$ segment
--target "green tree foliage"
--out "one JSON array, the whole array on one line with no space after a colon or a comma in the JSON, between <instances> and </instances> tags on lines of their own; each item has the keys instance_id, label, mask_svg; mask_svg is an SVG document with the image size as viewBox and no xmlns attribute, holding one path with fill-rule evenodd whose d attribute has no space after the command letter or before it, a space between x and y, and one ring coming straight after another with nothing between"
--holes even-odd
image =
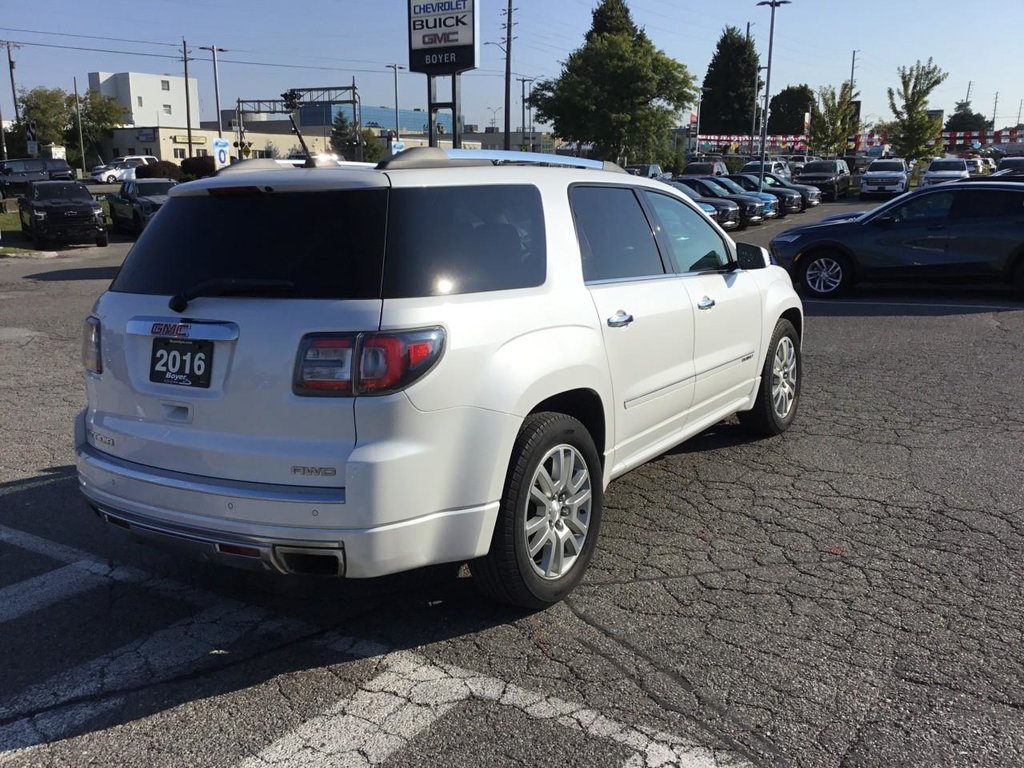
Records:
<instances>
[{"instance_id":1,"label":"green tree foliage","mask_svg":"<svg viewBox=\"0 0 1024 768\"><path fill-rule=\"evenodd\" d=\"M991 127L990 121L981 113L973 112L969 101L961 101L956 104L954 112L948 119L945 126L945 130L958 132L969 131L975 132L985 130Z\"/></svg>"},{"instance_id":2,"label":"green tree foliage","mask_svg":"<svg viewBox=\"0 0 1024 768\"><path fill-rule=\"evenodd\" d=\"M798 135L804 133L804 117L816 99L813 90L805 84L794 86L788 86L771 98L769 105L769 116L767 132L772 135Z\"/></svg>"},{"instance_id":3,"label":"green tree foliage","mask_svg":"<svg viewBox=\"0 0 1024 768\"><path fill-rule=\"evenodd\" d=\"M136 179L150 178L180 180L182 175L182 169L176 163L166 160L161 160L157 162L139 166L136 170Z\"/></svg>"},{"instance_id":4,"label":"green tree foliage","mask_svg":"<svg viewBox=\"0 0 1024 768\"><path fill-rule=\"evenodd\" d=\"M888 101L898 127L898 133L892 140L894 152L898 156L916 160L933 155L937 151L933 144L936 140L941 150L941 121L926 114L930 94L949 76L929 59L924 65L919 59L913 67L899 67L897 71L900 79L899 89L887 88Z\"/></svg>"},{"instance_id":5,"label":"green tree foliage","mask_svg":"<svg viewBox=\"0 0 1024 768\"><path fill-rule=\"evenodd\" d=\"M749 133L754 115L755 74L760 63L753 41L746 38L737 27L727 26L720 37L703 82L704 92L701 107L701 132L712 134L744 134Z\"/></svg>"},{"instance_id":6,"label":"green tree foliage","mask_svg":"<svg viewBox=\"0 0 1024 768\"><path fill-rule=\"evenodd\" d=\"M593 12L593 22L582 46L570 54L557 78L538 82L531 100L540 120L552 124L555 133L566 140L594 144L594 154L599 157L634 162L659 162L671 157L669 134L679 111L695 100L694 82L686 67L656 48L644 32L636 27L624 0L603 0Z\"/></svg>"},{"instance_id":7,"label":"green tree foliage","mask_svg":"<svg viewBox=\"0 0 1024 768\"><path fill-rule=\"evenodd\" d=\"M368 162L378 162L383 159L387 149L375 130L370 128L364 128L362 132L363 144L363 161Z\"/></svg>"},{"instance_id":8,"label":"green tree foliage","mask_svg":"<svg viewBox=\"0 0 1024 768\"><path fill-rule=\"evenodd\" d=\"M355 134L353 126L343 112L338 112L333 122L330 137L330 146L335 154L348 158L350 153L353 152L355 144Z\"/></svg>"},{"instance_id":9,"label":"green tree foliage","mask_svg":"<svg viewBox=\"0 0 1024 768\"><path fill-rule=\"evenodd\" d=\"M832 156L842 155L846 152L848 139L857 131L856 116L852 102L856 95L852 93L850 83L845 81L837 94L833 86L821 86L811 111L810 132L809 143L811 150L817 154Z\"/></svg>"},{"instance_id":10,"label":"green tree foliage","mask_svg":"<svg viewBox=\"0 0 1024 768\"><path fill-rule=\"evenodd\" d=\"M64 144L64 134L71 122L71 110L74 104L68 104L68 94L60 88L48 88L40 86L30 90L20 89L18 98L22 120L36 122L36 140L42 144Z\"/></svg>"},{"instance_id":11,"label":"green tree foliage","mask_svg":"<svg viewBox=\"0 0 1024 768\"><path fill-rule=\"evenodd\" d=\"M125 109L114 97L104 96L97 91L89 90L79 100L79 108L81 112L82 132L87 168L90 164L87 159L98 157L104 140L109 137L113 128L124 123ZM75 94L67 94L65 100L69 113L69 124L63 134L63 143L67 147L68 163L75 167L81 164L80 148L78 130L78 117L75 110Z\"/></svg>"}]
</instances>

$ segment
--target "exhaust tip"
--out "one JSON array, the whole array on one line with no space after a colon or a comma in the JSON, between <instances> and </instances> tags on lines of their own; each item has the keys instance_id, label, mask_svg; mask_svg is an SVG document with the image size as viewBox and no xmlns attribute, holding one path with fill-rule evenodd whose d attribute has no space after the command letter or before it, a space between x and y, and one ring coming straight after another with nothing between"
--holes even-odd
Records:
<instances>
[{"instance_id":1,"label":"exhaust tip","mask_svg":"<svg viewBox=\"0 0 1024 768\"><path fill-rule=\"evenodd\" d=\"M286 572L294 575L304 575L330 577L338 577L344 574L342 554L339 550L312 549L281 547L276 547L275 552L279 561Z\"/></svg>"}]
</instances>

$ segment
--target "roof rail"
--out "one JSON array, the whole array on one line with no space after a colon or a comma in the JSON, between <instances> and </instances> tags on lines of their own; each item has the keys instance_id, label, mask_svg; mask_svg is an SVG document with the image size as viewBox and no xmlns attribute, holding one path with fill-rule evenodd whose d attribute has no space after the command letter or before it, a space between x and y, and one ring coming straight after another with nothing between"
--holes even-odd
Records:
<instances>
[{"instance_id":1,"label":"roof rail","mask_svg":"<svg viewBox=\"0 0 1024 768\"><path fill-rule=\"evenodd\" d=\"M571 167L620 172L626 173L620 166L611 162L553 154L497 150L449 149L431 147L416 147L404 151L380 163L377 167L381 169L426 168L435 168L468 165L478 166L483 165L522 164Z\"/></svg>"}]
</instances>

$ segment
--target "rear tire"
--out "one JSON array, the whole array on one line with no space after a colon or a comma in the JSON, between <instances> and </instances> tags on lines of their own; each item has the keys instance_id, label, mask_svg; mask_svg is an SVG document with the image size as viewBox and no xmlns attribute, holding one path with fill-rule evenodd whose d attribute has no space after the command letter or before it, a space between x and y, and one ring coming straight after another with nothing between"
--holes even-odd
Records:
<instances>
[{"instance_id":1,"label":"rear tire","mask_svg":"<svg viewBox=\"0 0 1024 768\"><path fill-rule=\"evenodd\" d=\"M761 373L761 382L752 411L738 412L737 416L745 429L758 436L774 436L786 431L795 419L799 402L802 368L799 337L790 320L780 319L777 323L771 339Z\"/></svg>"},{"instance_id":2,"label":"rear tire","mask_svg":"<svg viewBox=\"0 0 1024 768\"><path fill-rule=\"evenodd\" d=\"M565 414L542 412L527 417L516 439L506 477L504 490L488 554L469 563L477 588L486 595L499 601L533 610L546 608L567 596L582 578L593 554L599 532L603 502L603 473L599 456L589 432L579 421Z\"/></svg>"},{"instance_id":3,"label":"rear tire","mask_svg":"<svg viewBox=\"0 0 1024 768\"><path fill-rule=\"evenodd\" d=\"M46 243L45 239L33 229L31 233L31 240L32 246L34 250L44 250Z\"/></svg>"},{"instance_id":4,"label":"rear tire","mask_svg":"<svg viewBox=\"0 0 1024 768\"><path fill-rule=\"evenodd\" d=\"M109 244L109 236L105 233L96 237L96 245L99 247L107 247Z\"/></svg>"},{"instance_id":5,"label":"rear tire","mask_svg":"<svg viewBox=\"0 0 1024 768\"><path fill-rule=\"evenodd\" d=\"M840 295L846 291L852 282L852 270L848 259L843 255L834 251L819 251L806 256L800 268L800 284L807 293L817 298L830 298Z\"/></svg>"}]
</instances>

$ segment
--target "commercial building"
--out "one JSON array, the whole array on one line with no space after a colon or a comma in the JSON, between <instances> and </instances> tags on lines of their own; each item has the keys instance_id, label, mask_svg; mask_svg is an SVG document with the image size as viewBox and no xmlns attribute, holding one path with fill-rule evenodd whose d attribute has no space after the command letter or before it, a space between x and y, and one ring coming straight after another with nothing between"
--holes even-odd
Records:
<instances>
[{"instance_id":1,"label":"commercial building","mask_svg":"<svg viewBox=\"0 0 1024 768\"><path fill-rule=\"evenodd\" d=\"M185 78L177 76L128 72L117 73L91 72L88 76L89 88L106 96L115 97L125 110L123 124L133 126L156 126L160 128L184 128L188 126L186 105ZM191 113L191 125L195 129L200 127L198 84L196 78L189 78L189 102Z\"/></svg>"}]
</instances>

